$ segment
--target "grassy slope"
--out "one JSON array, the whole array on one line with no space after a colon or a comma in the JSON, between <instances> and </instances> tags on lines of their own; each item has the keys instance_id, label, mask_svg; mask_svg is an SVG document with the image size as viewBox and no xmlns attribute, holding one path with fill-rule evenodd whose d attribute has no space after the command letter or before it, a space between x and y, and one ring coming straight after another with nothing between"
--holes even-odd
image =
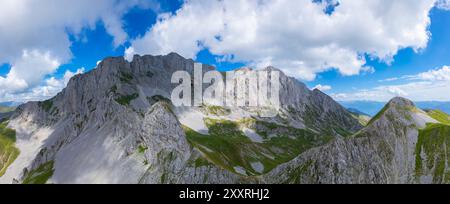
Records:
<instances>
[{"instance_id":1,"label":"grassy slope","mask_svg":"<svg viewBox=\"0 0 450 204\"><path fill-rule=\"evenodd\" d=\"M229 109L224 108L220 106L208 105L204 105L203 107L207 114L222 116L223 115L227 115L231 113Z\"/></svg>"},{"instance_id":2,"label":"grassy slope","mask_svg":"<svg viewBox=\"0 0 450 204\"><path fill-rule=\"evenodd\" d=\"M443 124L450 125L450 116L443 112L438 110L432 110L427 112L429 116L433 118Z\"/></svg>"},{"instance_id":3,"label":"grassy slope","mask_svg":"<svg viewBox=\"0 0 450 204\"><path fill-rule=\"evenodd\" d=\"M13 130L6 127L7 126L7 122L4 122L0 123L0 177L3 176L9 166L18 156L20 152L15 146L16 136L16 132Z\"/></svg>"},{"instance_id":4,"label":"grassy slope","mask_svg":"<svg viewBox=\"0 0 450 204\"><path fill-rule=\"evenodd\" d=\"M124 105L129 105L131 101L139 97L139 94L138 93L134 93L130 95L126 95L120 96L119 97L115 99L119 104Z\"/></svg>"},{"instance_id":5,"label":"grassy slope","mask_svg":"<svg viewBox=\"0 0 450 204\"><path fill-rule=\"evenodd\" d=\"M415 159L415 173L417 181L419 181L422 175L433 175L433 183L450 183L450 170L446 169L446 164L450 164L450 116L443 112L437 110L427 111L429 116L440 122L438 123L430 123L423 129L419 130L418 140L415 151L416 158ZM369 124L373 123L381 117L389 107L387 104L380 112L369 121ZM416 108L404 107L409 111L414 111ZM355 135L355 137L364 136L360 133Z\"/></svg>"},{"instance_id":6,"label":"grassy slope","mask_svg":"<svg viewBox=\"0 0 450 204\"><path fill-rule=\"evenodd\" d=\"M47 183L48 179L53 175L54 171L54 163L52 160L41 165L36 169L32 170L26 174L24 181L23 179L23 184L43 184Z\"/></svg>"},{"instance_id":7,"label":"grassy slope","mask_svg":"<svg viewBox=\"0 0 450 204\"><path fill-rule=\"evenodd\" d=\"M354 113L352 113L352 116L356 119L357 119L359 123L363 126L366 126L369 122L372 119L368 116L362 115L358 115Z\"/></svg>"},{"instance_id":8,"label":"grassy slope","mask_svg":"<svg viewBox=\"0 0 450 204\"><path fill-rule=\"evenodd\" d=\"M308 131L304 130L280 126L275 124L251 120L245 120L237 122L222 120L206 119L205 122L209 129L210 135L202 135L186 127L185 131L189 142L206 156L207 160L227 170L237 173L234 167L240 166L245 170L247 175L258 175L266 173L282 163L288 162L303 152L309 149L323 144L331 140L331 137L322 137ZM264 129L256 132L265 139L263 143L256 143L251 141L240 129L250 123L256 123L260 126L264 126ZM251 164L257 162L263 163L264 169L262 173L256 171ZM208 162L203 159L197 159L195 162L196 166L208 165ZM268 137L269 133L274 131L281 132L274 137Z\"/></svg>"},{"instance_id":9,"label":"grassy slope","mask_svg":"<svg viewBox=\"0 0 450 204\"><path fill-rule=\"evenodd\" d=\"M383 110L380 110L373 118L372 116L371 120L366 124L369 125L371 124L380 118L385 112L389 107L389 104L387 104L381 109Z\"/></svg>"},{"instance_id":10,"label":"grassy slope","mask_svg":"<svg viewBox=\"0 0 450 204\"><path fill-rule=\"evenodd\" d=\"M446 163L450 163L450 142L450 126L443 124L428 124L425 129L419 130L419 134L418 141L416 147L416 177L418 178L422 175L426 174L429 175L433 175L433 183L446 183L450 182L450 171L445 171Z\"/></svg>"},{"instance_id":11,"label":"grassy slope","mask_svg":"<svg viewBox=\"0 0 450 204\"><path fill-rule=\"evenodd\" d=\"M450 116L443 112L438 110L432 110L427 112L429 116L440 122L436 125L431 123L427 124L426 128L419 130L418 141L416 147L416 167L415 171L417 180L424 174L429 175L433 175L433 183L450 183L450 171L446 169L446 163L450 163Z\"/></svg>"}]
</instances>

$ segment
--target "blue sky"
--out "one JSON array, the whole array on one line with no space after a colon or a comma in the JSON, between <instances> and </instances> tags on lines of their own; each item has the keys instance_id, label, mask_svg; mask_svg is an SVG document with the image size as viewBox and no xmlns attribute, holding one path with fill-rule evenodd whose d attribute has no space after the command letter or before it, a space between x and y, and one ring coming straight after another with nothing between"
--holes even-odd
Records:
<instances>
[{"instance_id":1,"label":"blue sky","mask_svg":"<svg viewBox=\"0 0 450 204\"><path fill-rule=\"evenodd\" d=\"M79 3L80 11L72 11L75 17L50 23L49 17L71 15L57 12L47 18L38 12L29 16L40 15L35 24L41 23L48 27L40 28L26 25L31 22L18 19L12 31L44 32L39 36L8 35L6 28L9 24L0 22L0 48L0 70L0 101L21 101L45 99L59 91L73 74L85 72L95 67L98 61L109 56L121 56L135 54L164 54L173 51L202 63L215 65L221 70L229 70L244 66L259 67L273 65L304 82L311 88L318 88L338 100L368 100L385 101L394 96L403 96L418 101L449 101L450 89L450 51L450 13L448 0L418 0L417 6L407 6L412 2L407 2L404 7L381 0L369 0L366 6L351 0L300 1L291 6L289 0L262 5L256 1L231 1L227 3L197 0L186 3L179 1L134 0L129 3L121 3L111 0L95 9L86 11L83 2ZM25 73L35 71L34 64L44 67L33 75ZM355 19L342 19L342 13ZM261 15L251 16L249 10ZM90 16L77 16L91 12ZM364 15L368 20L359 20ZM42 13L53 13L44 9ZM5 48L15 47L12 51ZM380 9L387 12L375 12Z\"/></svg>"}]
</instances>

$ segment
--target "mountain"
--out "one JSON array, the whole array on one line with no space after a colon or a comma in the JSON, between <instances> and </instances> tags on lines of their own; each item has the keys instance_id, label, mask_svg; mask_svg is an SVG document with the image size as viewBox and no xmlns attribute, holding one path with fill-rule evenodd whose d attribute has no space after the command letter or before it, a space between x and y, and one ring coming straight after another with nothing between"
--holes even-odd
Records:
<instances>
[{"instance_id":1,"label":"mountain","mask_svg":"<svg viewBox=\"0 0 450 204\"><path fill-rule=\"evenodd\" d=\"M347 108L351 108L359 110L364 112L372 116L376 115L383 107L385 104L384 102L368 101L340 101L338 102ZM421 101L423 102L415 102L416 106L422 109L439 110L440 110L448 114L450 114L450 102L445 102L431 101L425 102Z\"/></svg>"},{"instance_id":2,"label":"mountain","mask_svg":"<svg viewBox=\"0 0 450 204\"><path fill-rule=\"evenodd\" d=\"M364 127L354 115L330 97L318 90L311 91L302 83L281 73L280 78L280 97L281 107L274 118L259 117L264 110L260 108L221 107L209 105L198 107L174 107L169 99L171 92L176 85L171 83L172 72L183 70L193 74L194 61L174 53L164 56L135 56L130 63L122 57L107 58L100 63L96 69L72 78L65 89L52 99L20 105L8 121L2 123L0 129L0 183L386 183L441 182L446 181L446 167L442 168L442 145L446 144L448 115L441 112L425 112L415 107L412 102L401 98L394 99ZM266 67L265 72L279 71L272 67ZM204 71L215 69L211 66L203 65ZM435 137L444 138L433 141Z\"/></svg>"},{"instance_id":3,"label":"mountain","mask_svg":"<svg viewBox=\"0 0 450 204\"><path fill-rule=\"evenodd\" d=\"M271 183L393 183L450 183L449 175L450 171L446 164L450 161L446 154L450 143L450 116L439 111L432 114L427 113L417 108L411 101L401 98L394 98L373 118L366 127L351 137L343 139L338 138L334 141L324 146L310 150L266 175L267 180Z\"/></svg>"},{"instance_id":4,"label":"mountain","mask_svg":"<svg viewBox=\"0 0 450 204\"><path fill-rule=\"evenodd\" d=\"M348 111L356 115L359 115L370 116L370 115L363 112L357 109L353 108L347 108Z\"/></svg>"},{"instance_id":5,"label":"mountain","mask_svg":"<svg viewBox=\"0 0 450 204\"><path fill-rule=\"evenodd\" d=\"M173 53L166 56L135 56L132 62L128 62L122 57L108 58L101 62L97 68L85 74L74 76L63 91L53 98L43 102L30 102L18 107L8 124L8 128L16 131L15 146L21 153L8 167L0 182L47 183L230 183L243 182L255 176L266 173L282 163L289 161L308 149L321 145L337 137L346 137L363 128L348 111L319 90L311 91L303 84L282 74L280 78L282 89L280 93L282 106L277 117L268 119L259 117L260 110L236 108L228 109L211 106L178 108L171 105L169 98L172 90L176 85L171 83L172 72L184 70L192 74L194 62ZM204 71L214 69L204 64ZM276 69L269 67L265 70L271 71Z\"/></svg>"}]
</instances>

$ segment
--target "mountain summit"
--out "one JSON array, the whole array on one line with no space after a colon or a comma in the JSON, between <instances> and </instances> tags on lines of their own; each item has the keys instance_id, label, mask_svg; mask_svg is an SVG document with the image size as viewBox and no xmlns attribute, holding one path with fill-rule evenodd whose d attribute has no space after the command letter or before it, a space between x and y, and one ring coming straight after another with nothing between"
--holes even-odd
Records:
<instances>
[{"instance_id":1,"label":"mountain summit","mask_svg":"<svg viewBox=\"0 0 450 204\"><path fill-rule=\"evenodd\" d=\"M419 143L429 138L421 133L422 129L435 128L432 124L445 124L416 107L407 99L395 98L364 127L352 114L328 96L318 90L311 91L302 83L281 73L280 79L281 87L280 94L281 106L275 118L264 118L259 116L260 110L253 108L231 108L206 105L199 107L174 107L169 99L171 92L176 85L171 83L171 77L174 72L182 70L193 73L194 61L174 53L164 56L135 56L131 63L121 57L109 58L102 61L97 68L85 74L74 76L63 91L53 98L42 102L30 102L18 107L7 123L2 123L2 132L8 132L8 149L0 151L0 183L314 183L389 183L440 182L447 181L440 168L437 174L434 166L442 165L430 161L428 142ZM203 65L204 71L215 69L211 66ZM417 145L423 145L419 150L423 153L417 154ZM446 131L448 126L438 126ZM432 154L442 160L440 154ZM418 165L418 157L422 164Z\"/></svg>"},{"instance_id":2,"label":"mountain summit","mask_svg":"<svg viewBox=\"0 0 450 204\"><path fill-rule=\"evenodd\" d=\"M274 171L267 175L268 180L272 183L284 182L289 183L434 183L441 183L448 182L446 175L450 170L444 165L448 160L446 156L433 154L431 158L423 151L431 151L429 145L435 146L437 152L445 151L449 134L449 126L435 119L436 115L430 115L414 106L414 102L398 97L393 99L371 120L367 126L349 138L336 140L324 146L310 150L290 162L282 165ZM428 161L428 166L423 166L424 160ZM436 136L429 135L429 131L434 132ZM448 122L449 116L445 115Z\"/></svg>"}]
</instances>

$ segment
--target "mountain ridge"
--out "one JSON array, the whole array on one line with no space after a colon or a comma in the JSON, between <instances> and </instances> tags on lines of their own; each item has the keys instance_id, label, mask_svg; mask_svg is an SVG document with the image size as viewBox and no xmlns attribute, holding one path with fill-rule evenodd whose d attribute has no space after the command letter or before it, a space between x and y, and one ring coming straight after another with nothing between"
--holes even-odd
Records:
<instances>
[{"instance_id":1,"label":"mountain ridge","mask_svg":"<svg viewBox=\"0 0 450 204\"><path fill-rule=\"evenodd\" d=\"M365 101L338 101L340 104L347 108L353 108L366 113L370 115L370 116L374 116L377 113L383 108L386 103L387 102ZM434 101L415 101L415 103L419 108L423 109L440 110L446 113L446 114L450 114L450 102Z\"/></svg>"},{"instance_id":2,"label":"mountain ridge","mask_svg":"<svg viewBox=\"0 0 450 204\"><path fill-rule=\"evenodd\" d=\"M380 135L379 128L370 128L376 125L395 131L390 123L399 121L377 122L386 120L385 112L365 129L353 115L327 95L317 90L312 91L299 81L281 74L280 79L281 84L280 97L282 106L276 118L259 118L258 111L246 108L222 108L209 106L195 107L173 107L169 99L171 90L177 85L170 83L171 73L182 69L192 74L194 61L174 53L164 56L134 56L133 62L127 62L123 57L107 58L100 63L97 68L81 75L73 76L65 88L53 98L43 102L30 102L19 106L9 121L8 127L17 131L16 147L21 150L18 158L9 167L4 176L0 177L0 183L20 182L65 183L283 183L337 183L356 182L354 172L347 177L312 171L307 180L300 177L304 174L297 173L297 179L289 180L291 172L285 168L302 166L304 158L322 157L322 164L333 164L333 155L339 155L338 147L346 145L362 151L364 144L357 146L344 141L354 140L355 134L369 134ZM363 183L379 183L390 181L407 182L411 181L387 177L370 177L370 173L365 172ZM369 169L379 173L375 164L387 165L380 155L377 163L371 164ZM390 106L409 106L407 101L395 99ZM396 116L402 111L387 109ZM401 125L407 126L416 123L401 121ZM204 71L213 70L211 66L203 65ZM350 158L344 157L355 164L359 163ZM347 172L341 167L338 172ZM393 175L404 175L399 171ZM275 68L268 67L269 72Z\"/></svg>"},{"instance_id":3,"label":"mountain ridge","mask_svg":"<svg viewBox=\"0 0 450 204\"><path fill-rule=\"evenodd\" d=\"M421 183L431 183L429 178L428 180L416 175L416 164L417 160L423 160L422 156L417 154L416 150L421 129L426 128L429 123L439 124L438 122L421 110L416 108L413 102L406 99L397 97L391 100L379 114L378 117L374 117L370 123L363 129L350 138L342 139L337 139L333 142L321 147L315 148L300 156L288 163L281 165L279 170L272 172L267 175L268 178L281 178L282 182L291 183ZM442 170L442 174L450 170L446 168ZM269 179L269 183L279 183L274 181Z\"/></svg>"}]
</instances>

